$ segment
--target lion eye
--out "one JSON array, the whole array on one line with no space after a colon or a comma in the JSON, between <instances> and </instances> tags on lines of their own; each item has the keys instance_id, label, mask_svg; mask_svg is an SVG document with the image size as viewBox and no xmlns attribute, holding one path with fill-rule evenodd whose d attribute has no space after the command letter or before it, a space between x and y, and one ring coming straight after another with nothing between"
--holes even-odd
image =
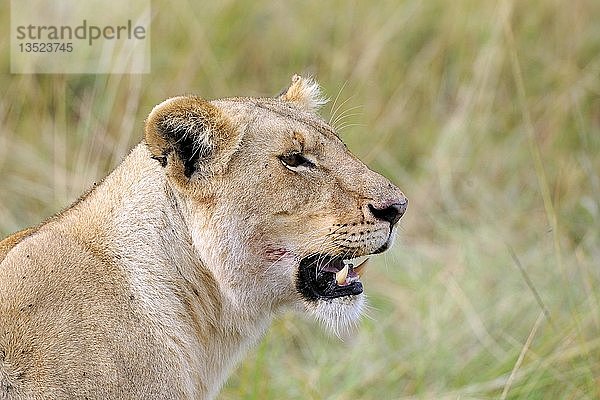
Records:
<instances>
[{"instance_id":1,"label":"lion eye","mask_svg":"<svg viewBox=\"0 0 600 400\"><path fill-rule=\"evenodd\" d=\"M314 163L313 163L300 153L290 153L292 154L283 155L279 157L283 165L287 168L293 171L297 171L306 169L314 167Z\"/></svg>"}]
</instances>

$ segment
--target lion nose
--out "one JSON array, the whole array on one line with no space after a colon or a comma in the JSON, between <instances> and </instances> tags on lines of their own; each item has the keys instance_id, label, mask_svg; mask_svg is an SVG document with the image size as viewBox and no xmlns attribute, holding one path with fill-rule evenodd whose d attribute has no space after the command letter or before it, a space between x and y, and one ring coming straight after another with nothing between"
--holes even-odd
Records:
<instances>
[{"instance_id":1,"label":"lion nose","mask_svg":"<svg viewBox=\"0 0 600 400\"><path fill-rule=\"evenodd\" d=\"M382 207L378 207L372 204L369 204L368 207L373 216L378 219L389 222L391 226L394 226L400 219L404 214L407 208L408 203L408 199L404 196L401 200L396 201L392 204Z\"/></svg>"}]
</instances>

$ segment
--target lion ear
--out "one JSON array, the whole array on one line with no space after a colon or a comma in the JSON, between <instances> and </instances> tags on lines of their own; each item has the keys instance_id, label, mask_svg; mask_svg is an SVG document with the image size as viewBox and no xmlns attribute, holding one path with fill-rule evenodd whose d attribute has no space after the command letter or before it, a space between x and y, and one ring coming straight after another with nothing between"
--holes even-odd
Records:
<instances>
[{"instance_id":1,"label":"lion ear","mask_svg":"<svg viewBox=\"0 0 600 400\"><path fill-rule=\"evenodd\" d=\"M308 111L316 111L328 101L323 95L320 87L317 82L310 78L302 77L298 75L293 75L290 86L281 93L278 97L281 100L292 103Z\"/></svg>"},{"instance_id":2,"label":"lion ear","mask_svg":"<svg viewBox=\"0 0 600 400\"><path fill-rule=\"evenodd\" d=\"M145 125L145 141L151 153L152 158L156 159L164 167L168 168L170 174L184 176L189 180L194 174L205 175L215 173L226 164L237 142L237 133L230 122L219 108L196 96L182 96L169 99L154 107L147 119Z\"/></svg>"}]
</instances>

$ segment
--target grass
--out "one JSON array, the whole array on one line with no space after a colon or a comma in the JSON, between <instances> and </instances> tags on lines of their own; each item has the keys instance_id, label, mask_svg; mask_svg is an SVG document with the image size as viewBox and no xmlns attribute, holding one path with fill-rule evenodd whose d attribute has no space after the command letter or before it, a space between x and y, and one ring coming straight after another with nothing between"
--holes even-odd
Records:
<instances>
[{"instance_id":1,"label":"grass","mask_svg":"<svg viewBox=\"0 0 600 400\"><path fill-rule=\"evenodd\" d=\"M592 399L600 397L600 78L600 3L594 0L481 2L472 0L288 2L244 1L206 2L153 1L151 75L9 75L9 35L0 38L0 234L6 234L37 222L62 208L114 167L141 136L142 121L154 104L171 95L193 92L206 97L276 94L295 72L314 73L336 104L337 123L348 146L366 162L401 186L411 200L396 246L371 266L365 282L372 306L355 337L345 342L329 337L295 314L279 318L258 348L251 351L220 394L220 399L275 399ZM9 26L8 1L0 4L0 23ZM327 119L335 113L331 105L322 112Z\"/></svg>"}]
</instances>

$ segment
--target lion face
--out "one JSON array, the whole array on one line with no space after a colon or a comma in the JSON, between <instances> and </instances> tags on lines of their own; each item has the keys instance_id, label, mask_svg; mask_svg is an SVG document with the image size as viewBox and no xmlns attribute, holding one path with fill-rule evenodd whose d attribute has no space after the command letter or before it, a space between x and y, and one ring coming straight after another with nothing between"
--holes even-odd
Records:
<instances>
[{"instance_id":1,"label":"lion face","mask_svg":"<svg viewBox=\"0 0 600 400\"><path fill-rule=\"evenodd\" d=\"M146 141L152 154L164 167L169 180L184 202L192 237L200 258L216 277L223 291L237 301L273 309L291 305L304 308L337 332L348 327L359 318L364 302L363 287L359 277L364 271L364 257L385 251L392 243L397 223L406 210L407 199L399 189L380 175L370 170L349 151L331 127L313 111L320 101L317 84L295 76L290 87L277 99L237 98L209 102L193 97L182 97L168 100L155 108L147 120Z\"/></svg>"}]
</instances>

